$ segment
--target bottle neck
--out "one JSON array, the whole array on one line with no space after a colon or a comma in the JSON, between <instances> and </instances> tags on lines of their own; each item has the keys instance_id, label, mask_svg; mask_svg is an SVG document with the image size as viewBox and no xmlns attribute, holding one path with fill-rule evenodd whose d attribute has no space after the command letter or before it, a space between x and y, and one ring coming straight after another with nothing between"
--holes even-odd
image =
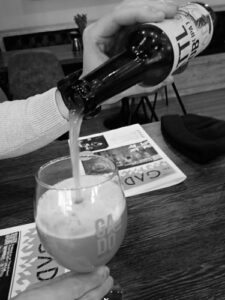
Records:
<instances>
[{"instance_id":1,"label":"bottle neck","mask_svg":"<svg viewBox=\"0 0 225 300\"><path fill-rule=\"evenodd\" d=\"M164 80L168 75L170 73L173 61L173 55L172 51L167 52L169 48L171 49L170 43L167 39L162 30L154 28L154 35L153 35L150 24L143 25L138 27L140 29L133 28L133 32L128 35L128 39L124 41L121 52L108 59L105 63L90 73L83 77L80 84L84 87L84 92L82 98L84 98L85 108L84 112L87 113L93 110L108 99L135 85L143 82L149 86L155 86Z\"/></svg>"},{"instance_id":2,"label":"bottle neck","mask_svg":"<svg viewBox=\"0 0 225 300\"><path fill-rule=\"evenodd\" d=\"M103 65L99 68L82 78L82 84L85 88L85 91L83 95L85 102L85 109L84 113L91 111L108 99L116 95L138 83L142 82L143 75L148 69L150 65L154 66L159 62L161 58L160 53L151 59L147 61L138 57L132 57L126 50L124 52L110 59Z\"/></svg>"}]
</instances>

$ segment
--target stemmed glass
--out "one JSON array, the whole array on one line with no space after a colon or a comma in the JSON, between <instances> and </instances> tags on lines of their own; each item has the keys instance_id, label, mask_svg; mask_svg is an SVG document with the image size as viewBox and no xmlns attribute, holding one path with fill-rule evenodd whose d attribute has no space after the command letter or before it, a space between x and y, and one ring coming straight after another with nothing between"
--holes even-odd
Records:
<instances>
[{"instance_id":1,"label":"stemmed glass","mask_svg":"<svg viewBox=\"0 0 225 300\"><path fill-rule=\"evenodd\" d=\"M36 189L35 212L35 218L37 230L41 241L47 252L61 265L68 269L78 273L92 272L96 266L107 264L117 251L122 243L125 234L127 221L127 216L126 203L120 180L116 166L111 160L104 157L91 154L92 155L81 155L80 160L80 167L81 171L80 184L79 188L74 188L74 181L72 174L71 160L69 156L56 159L51 161L40 167L36 175ZM107 299L111 299L107 295Z\"/></svg>"}]
</instances>

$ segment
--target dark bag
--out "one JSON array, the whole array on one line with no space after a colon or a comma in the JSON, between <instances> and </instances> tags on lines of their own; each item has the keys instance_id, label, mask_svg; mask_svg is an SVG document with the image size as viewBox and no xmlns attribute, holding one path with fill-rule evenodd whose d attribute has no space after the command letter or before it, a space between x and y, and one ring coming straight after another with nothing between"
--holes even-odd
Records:
<instances>
[{"instance_id":1,"label":"dark bag","mask_svg":"<svg viewBox=\"0 0 225 300\"><path fill-rule=\"evenodd\" d=\"M188 114L183 116L177 115L166 115L161 118L161 129L162 133L165 138L172 146L185 155L194 161L200 163L206 163L211 160L225 153L225 121L224 121L209 117L192 114Z\"/></svg>"}]
</instances>

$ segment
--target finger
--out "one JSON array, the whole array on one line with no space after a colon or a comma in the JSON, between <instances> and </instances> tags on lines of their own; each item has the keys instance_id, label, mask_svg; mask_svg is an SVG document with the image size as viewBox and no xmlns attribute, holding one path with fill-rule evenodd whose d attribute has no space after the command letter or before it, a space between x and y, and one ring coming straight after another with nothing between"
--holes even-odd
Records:
<instances>
[{"instance_id":1,"label":"finger","mask_svg":"<svg viewBox=\"0 0 225 300\"><path fill-rule=\"evenodd\" d=\"M167 0L126 0L120 5L111 13L88 26L85 30L83 36L83 41L85 46L83 56L84 57L83 64L83 76L106 61L108 58L106 54L107 52L107 47L110 43L112 36L124 26L126 26L137 23L150 22L157 22L161 21L166 17L173 17L177 10L177 6L176 2ZM90 53L94 53L94 60Z\"/></svg>"},{"instance_id":2,"label":"finger","mask_svg":"<svg viewBox=\"0 0 225 300\"><path fill-rule=\"evenodd\" d=\"M46 300L52 300L56 299L63 300L71 300L78 299L91 290L101 286L109 276L109 270L106 266L97 268L94 272L81 275L74 274L70 272L58 277L46 284L38 288L32 289L27 291L28 295L28 300L31 296L35 299L39 299Z\"/></svg>"},{"instance_id":3,"label":"finger","mask_svg":"<svg viewBox=\"0 0 225 300\"><path fill-rule=\"evenodd\" d=\"M100 19L95 25L93 32L95 34L99 37L107 37L112 35L118 31L122 26L126 26L137 23L148 22L158 22L162 21L166 17L173 17L177 10L177 5L172 4L170 3L154 1L147 1L141 2L141 5L137 0L136 5L132 2L128 4L124 4L120 5L110 14Z\"/></svg>"},{"instance_id":4,"label":"finger","mask_svg":"<svg viewBox=\"0 0 225 300\"><path fill-rule=\"evenodd\" d=\"M110 275L105 282L100 286L98 288L94 289L87 293L82 297L78 300L99 300L103 299L104 296L112 289L113 285L113 279Z\"/></svg>"},{"instance_id":5,"label":"finger","mask_svg":"<svg viewBox=\"0 0 225 300\"><path fill-rule=\"evenodd\" d=\"M139 0L138 2L135 0L125 0L126 6L135 7L139 6L140 7L142 6L150 7L153 9L155 9L164 11L166 17L168 18L173 17L177 10L178 6L178 2L175 0ZM120 5L118 5L115 9L121 10L121 6L123 7L123 2L122 5Z\"/></svg>"},{"instance_id":6,"label":"finger","mask_svg":"<svg viewBox=\"0 0 225 300\"><path fill-rule=\"evenodd\" d=\"M113 12L93 23L86 28L83 35L84 49L83 75L84 75L98 66L108 59L106 53L106 49L110 39L121 27L126 26L137 23L150 22L158 22L162 20L166 17L173 17L177 10L177 6L176 2L167 0L127 0L122 2L122 4L116 7ZM95 54L94 60L90 54L91 53Z\"/></svg>"},{"instance_id":7,"label":"finger","mask_svg":"<svg viewBox=\"0 0 225 300\"><path fill-rule=\"evenodd\" d=\"M57 299L70 300L79 298L89 291L98 287L102 285L108 277L109 275L109 270L108 268L104 266L105 267L100 267L93 272L91 273L80 275L75 274L71 277L67 278L63 283L61 281L60 285L56 285L56 291L55 295L61 296Z\"/></svg>"},{"instance_id":8,"label":"finger","mask_svg":"<svg viewBox=\"0 0 225 300\"><path fill-rule=\"evenodd\" d=\"M86 54L86 49L94 48L93 52L99 56L98 59L99 61L103 61L108 58L104 55L106 44L108 43L107 39L111 37L115 33L124 26L128 26L132 24L139 23L147 22L150 20L154 22L160 21L164 19L165 15L163 11L160 11L151 6L150 10L147 5L123 5L122 7L117 8L115 12L106 16L102 18L96 23L89 27L84 33L83 39L85 44L84 51L85 56L88 57Z\"/></svg>"},{"instance_id":9,"label":"finger","mask_svg":"<svg viewBox=\"0 0 225 300\"><path fill-rule=\"evenodd\" d=\"M174 77L171 75L169 75L163 83L164 87L166 85L172 84L174 81Z\"/></svg>"}]
</instances>

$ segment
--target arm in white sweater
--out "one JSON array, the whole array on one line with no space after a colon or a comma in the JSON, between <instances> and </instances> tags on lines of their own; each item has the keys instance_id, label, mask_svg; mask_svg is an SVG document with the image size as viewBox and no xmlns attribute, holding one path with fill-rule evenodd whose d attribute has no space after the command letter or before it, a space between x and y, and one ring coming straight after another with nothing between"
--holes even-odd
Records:
<instances>
[{"instance_id":1,"label":"arm in white sweater","mask_svg":"<svg viewBox=\"0 0 225 300\"><path fill-rule=\"evenodd\" d=\"M18 156L31 152L46 145L65 133L68 129L68 122L64 119L59 111L56 101L56 87L44 93L31 97L25 100L6 101L0 104L0 159Z\"/></svg>"}]
</instances>

